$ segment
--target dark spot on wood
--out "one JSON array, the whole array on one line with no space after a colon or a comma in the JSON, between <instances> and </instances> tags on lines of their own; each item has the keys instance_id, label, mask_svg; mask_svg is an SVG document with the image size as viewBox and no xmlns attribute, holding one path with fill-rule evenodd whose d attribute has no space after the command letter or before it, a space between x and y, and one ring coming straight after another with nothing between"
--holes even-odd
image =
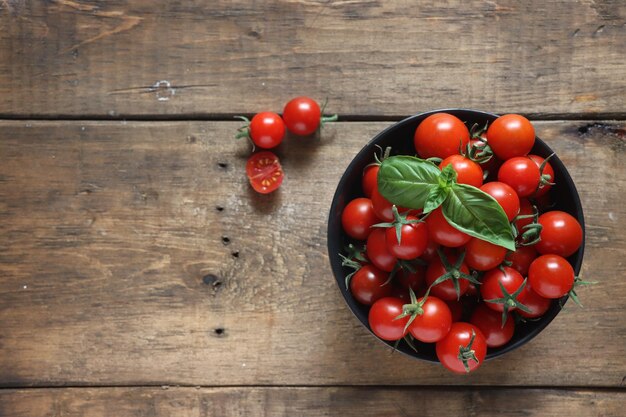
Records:
<instances>
[{"instance_id":1,"label":"dark spot on wood","mask_svg":"<svg viewBox=\"0 0 626 417\"><path fill-rule=\"evenodd\" d=\"M224 211L224 207L223 206L219 206L219 205L214 208L219 212L223 212Z\"/></svg>"},{"instance_id":2,"label":"dark spot on wood","mask_svg":"<svg viewBox=\"0 0 626 417\"><path fill-rule=\"evenodd\" d=\"M88 188L84 188L86 189L81 189L79 192L79 194L84 195L88 195L92 193L94 191Z\"/></svg>"},{"instance_id":3,"label":"dark spot on wood","mask_svg":"<svg viewBox=\"0 0 626 417\"><path fill-rule=\"evenodd\" d=\"M230 244L230 238L226 236L222 236L222 238L221 239L223 244L226 245Z\"/></svg>"},{"instance_id":4,"label":"dark spot on wood","mask_svg":"<svg viewBox=\"0 0 626 417\"><path fill-rule=\"evenodd\" d=\"M240 253L238 252L240 251L235 251L231 252L231 255L235 258L239 258Z\"/></svg>"},{"instance_id":5,"label":"dark spot on wood","mask_svg":"<svg viewBox=\"0 0 626 417\"><path fill-rule=\"evenodd\" d=\"M578 27L572 34L572 35L570 36L575 37L579 34L580 30Z\"/></svg>"},{"instance_id":6,"label":"dark spot on wood","mask_svg":"<svg viewBox=\"0 0 626 417\"><path fill-rule=\"evenodd\" d=\"M213 332L217 337L222 337L226 336L225 329L220 327L216 328L215 328Z\"/></svg>"},{"instance_id":7,"label":"dark spot on wood","mask_svg":"<svg viewBox=\"0 0 626 417\"><path fill-rule=\"evenodd\" d=\"M578 133L581 135L585 135L589 130L592 125L593 124L587 124L589 125L585 125L578 128Z\"/></svg>"},{"instance_id":8,"label":"dark spot on wood","mask_svg":"<svg viewBox=\"0 0 626 417\"><path fill-rule=\"evenodd\" d=\"M214 286L218 283L221 285L221 281L220 281L218 276L214 274L206 274L202 279L204 284Z\"/></svg>"},{"instance_id":9,"label":"dark spot on wood","mask_svg":"<svg viewBox=\"0 0 626 417\"><path fill-rule=\"evenodd\" d=\"M626 376L624 376L621 381L620 385L622 386L626 385Z\"/></svg>"},{"instance_id":10,"label":"dark spot on wood","mask_svg":"<svg viewBox=\"0 0 626 417\"><path fill-rule=\"evenodd\" d=\"M218 165L219 167L223 169L227 169L228 167L228 163L223 162L219 162Z\"/></svg>"},{"instance_id":11,"label":"dark spot on wood","mask_svg":"<svg viewBox=\"0 0 626 417\"><path fill-rule=\"evenodd\" d=\"M599 27L594 31L593 36L597 36L598 34L602 33L605 27L605 25L599 25L601 26L597 26Z\"/></svg>"},{"instance_id":12,"label":"dark spot on wood","mask_svg":"<svg viewBox=\"0 0 626 417\"><path fill-rule=\"evenodd\" d=\"M187 143L191 143L192 144L197 142L197 138L195 136L191 135L190 135L188 136L187 137Z\"/></svg>"},{"instance_id":13,"label":"dark spot on wood","mask_svg":"<svg viewBox=\"0 0 626 417\"><path fill-rule=\"evenodd\" d=\"M249 37L257 39L261 39L261 37L262 37L260 33L254 30L250 30L247 34Z\"/></svg>"}]
</instances>

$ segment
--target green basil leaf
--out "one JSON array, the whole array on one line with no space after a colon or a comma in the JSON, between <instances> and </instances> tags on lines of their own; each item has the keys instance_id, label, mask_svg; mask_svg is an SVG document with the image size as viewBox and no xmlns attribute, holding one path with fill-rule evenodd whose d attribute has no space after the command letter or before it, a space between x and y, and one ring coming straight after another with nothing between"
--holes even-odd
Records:
<instances>
[{"instance_id":1,"label":"green basil leaf","mask_svg":"<svg viewBox=\"0 0 626 417\"><path fill-rule=\"evenodd\" d=\"M450 188L442 187L437 187L432 189L427 198L423 210L424 214L428 213L434 210L440 206L446 198L450 192Z\"/></svg>"},{"instance_id":2,"label":"green basil leaf","mask_svg":"<svg viewBox=\"0 0 626 417\"><path fill-rule=\"evenodd\" d=\"M470 235L514 251L515 243L509 222L504 211L494 198L473 186L462 184L455 184L451 187L448 197L442 204L442 211L447 221L454 227Z\"/></svg>"},{"instance_id":3,"label":"green basil leaf","mask_svg":"<svg viewBox=\"0 0 626 417\"><path fill-rule=\"evenodd\" d=\"M448 186L454 183L456 183L457 179L457 174L452 165L447 165L447 166L443 168L441 175L439 179L441 185L444 186Z\"/></svg>"},{"instance_id":4,"label":"green basil leaf","mask_svg":"<svg viewBox=\"0 0 626 417\"><path fill-rule=\"evenodd\" d=\"M385 159L380 166L378 176L378 189L382 196L397 206L413 209L419 209L423 208L428 196L432 190L439 186L439 177L441 173L437 166L430 162L411 156L393 156Z\"/></svg>"}]
</instances>

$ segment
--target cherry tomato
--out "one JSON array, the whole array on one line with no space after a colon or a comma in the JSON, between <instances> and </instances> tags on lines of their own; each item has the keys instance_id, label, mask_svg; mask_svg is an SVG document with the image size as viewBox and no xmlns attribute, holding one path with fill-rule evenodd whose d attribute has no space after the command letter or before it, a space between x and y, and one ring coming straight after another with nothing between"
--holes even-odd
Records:
<instances>
[{"instance_id":1,"label":"cherry tomato","mask_svg":"<svg viewBox=\"0 0 626 417\"><path fill-rule=\"evenodd\" d=\"M415 272L412 272L407 269L402 268L397 271L394 278L401 288L407 289L411 288L416 294L423 288L425 281L425 267L417 265L414 268Z\"/></svg>"},{"instance_id":2,"label":"cherry tomato","mask_svg":"<svg viewBox=\"0 0 626 417\"><path fill-rule=\"evenodd\" d=\"M371 198L374 210L378 218L386 222L394 222L394 217L392 209L393 204L386 199L378 192L378 188L376 187L372 190ZM400 214L409 210L401 207L397 207Z\"/></svg>"},{"instance_id":3,"label":"cherry tomato","mask_svg":"<svg viewBox=\"0 0 626 417\"><path fill-rule=\"evenodd\" d=\"M426 219L430 239L441 245L449 247L458 247L464 245L470 240L471 236L451 226L445 218L440 207L430 213Z\"/></svg>"},{"instance_id":4,"label":"cherry tomato","mask_svg":"<svg viewBox=\"0 0 626 417\"><path fill-rule=\"evenodd\" d=\"M371 226L378 223L379 220L374 211L371 200L367 198L356 198L347 204L342 213L342 225L345 232L354 239L363 240L367 239L371 231Z\"/></svg>"},{"instance_id":5,"label":"cherry tomato","mask_svg":"<svg viewBox=\"0 0 626 417\"><path fill-rule=\"evenodd\" d=\"M463 122L455 116L445 113L437 113L429 116L420 123L415 132L414 137L414 143L416 150L420 157L425 158L436 157L444 159L451 155L459 154L461 149L465 148L469 141L469 131Z\"/></svg>"},{"instance_id":6,"label":"cherry tomato","mask_svg":"<svg viewBox=\"0 0 626 417\"><path fill-rule=\"evenodd\" d=\"M420 257L420 258L428 263L429 263L434 259L438 258L437 248L438 249L439 248L439 244L433 240L429 238L426 248Z\"/></svg>"},{"instance_id":7,"label":"cherry tomato","mask_svg":"<svg viewBox=\"0 0 626 417\"><path fill-rule=\"evenodd\" d=\"M489 182L483 185L480 189L494 198L500 205L503 209L509 221L512 221L519 212L520 208L520 201L518 196L514 190L508 185L501 182L493 181L495 182Z\"/></svg>"},{"instance_id":8,"label":"cherry tomato","mask_svg":"<svg viewBox=\"0 0 626 417\"><path fill-rule=\"evenodd\" d=\"M296 97L288 102L285 106L283 112L283 118L288 130L294 134L302 136L310 135L316 132L319 127L321 119L321 109L317 102L308 97Z\"/></svg>"},{"instance_id":9,"label":"cherry tomato","mask_svg":"<svg viewBox=\"0 0 626 417\"><path fill-rule=\"evenodd\" d=\"M504 160L516 157L523 156L528 154L534 146L535 138L535 132L531 123L525 117L514 114L509 114L498 117L490 126L487 131L487 135L488 143L497 157Z\"/></svg>"},{"instance_id":10,"label":"cherry tomato","mask_svg":"<svg viewBox=\"0 0 626 417\"><path fill-rule=\"evenodd\" d=\"M374 303L370 309L368 319L371 330L375 335L384 340L393 341L403 338L408 332L404 329L409 318L408 316L400 319L395 318L403 313L403 300L391 297L386 297L380 299Z\"/></svg>"},{"instance_id":11,"label":"cherry tomato","mask_svg":"<svg viewBox=\"0 0 626 417\"><path fill-rule=\"evenodd\" d=\"M282 184L284 176L278 157L270 151L263 151L254 154L249 157L246 166L246 170L249 181L254 190L260 193L265 194L269 193L277 189Z\"/></svg>"},{"instance_id":12,"label":"cherry tomato","mask_svg":"<svg viewBox=\"0 0 626 417\"><path fill-rule=\"evenodd\" d=\"M446 166L451 165L457 174L457 182L461 184L467 184L479 188L483 183L483 171L479 164L462 155L451 155L443 160L438 167L443 170Z\"/></svg>"},{"instance_id":13,"label":"cherry tomato","mask_svg":"<svg viewBox=\"0 0 626 417\"><path fill-rule=\"evenodd\" d=\"M477 327L471 324L462 322L452 323L450 331L447 336L436 344L436 349L437 357L444 367L453 372L463 374L476 370L483 362L486 355L487 347L484 335ZM463 360L464 358L468 368L464 366ZM470 358L475 355L475 359Z\"/></svg>"},{"instance_id":14,"label":"cherry tomato","mask_svg":"<svg viewBox=\"0 0 626 417\"><path fill-rule=\"evenodd\" d=\"M498 181L505 183L512 187L519 197L527 197L535 193L539 185L540 179L540 174L539 169L533 160L527 157L515 157L505 161L500 168L498 172Z\"/></svg>"},{"instance_id":15,"label":"cherry tomato","mask_svg":"<svg viewBox=\"0 0 626 417\"><path fill-rule=\"evenodd\" d=\"M381 228L374 228L368 237L366 245L366 251L368 259L378 268L386 272L391 272L396 263L397 259L389 252L387 247L385 229Z\"/></svg>"},{"instance_id":16,"label":"cherry tomato","mask_svg":"<svg viewBox=\"0 0 626 417\"><path fill-rule=\"evenodd\" d=\"M425 222L406 224L401 226L401 238L399 243L395 227L390 227L386 229L386 241L389 252L398 259L410 260L418 257L425 251L428 241L428 227ZM413 220L419 220L414 216L410 215L405 218L410 221Z\"/></svg>"},{"instance_id":17,"label":"cherry tomato","mask_svg":"<svg viewBox=\"0 0 626 417\"><path fill-rule=\"evenodd\" d=\"M399 285L391 284L391 297L399 298L404 304L408 304L411 303L410 295L409 290Z\"/></svg>"},{"instance_id":18,"label":"cherry tomato","mask_svg":"<svg viewBox=\"0 0 626 417\"><path fill-rule=\"evenodd\" d=\"M466 253L465 261L469 268L481 271L486 271L494 268L501 264L504 259L507 252L507 249L501 246L498 246L483 240L474 237L465 245Z\"/></svg>"},{"instance_id":19,"label":"cherry tomato","mask_svg":"<svg viewBox=\"0 0 626 417\"><path fill-rule=\"evenodd\" d=\"M375 188L377 188L377 177L379 169L379 165L370 165L365 168L362 179L362 186L365 197L371 198L372 193Z\"/></svg>"},{"instance_id":20,"label":"cherry tomato","mask_svg":"<svg viewBox=\"0 0 626 417\"><path fill-rule=\"evenodd\" d=\"M581 245L583 238L583 230L578 221L572 216L567 213L560 211L550 211L539 216L538 223L542 225L540 236L541 241L536 244L537 251L542 254L556 254L564 257L568 257L577 251Z\"/></svg>"},{"instance_id":21,"label":"cherry tomato","mask_svg":"<svg viewBox=\"0 0 626 417\"><path fill-rule=\"evenodd\" d=\"M514 320L507 319L503 327L502 324L502 315L499 313L487 307L483 304L479 304L475 309L470 319L470 323L478 327L484 336L487 346L493 348L502 346L509 342L513 336L515 328Z\"/></svg>"},{"instance_id":22,"label":"cherry tomato","mask_svg":"<svg viewBox=\"0 0 626 417\"><path fill-rule=\"evenodd\" d=\"M456 322L461 321L463 313L463 304L461 301L457 300L447 300L449 301L445 301L445 302L448 306L451 312L452 318L452 322Z\"/></svg>"},{"instance_id":23,"label":"cherry tomato","mask_svg":"<svg viewBox=\"0 0 626 417\"><path fill-rule=\"evenodd\" d=\"M543 297L552 299L559 298L567 294L573 287L575 276L573 268L566 259L558 255L549 254L540 256L531 263L528 274L528 279L534 291L539 295Z\"/></svg>"},{"instance_id":24,"label":"cherry tomato","mask_svg":"<svg viewBox=\"0 0 626 417\"><path fill-rule=\"evenodd\" d=\"M418 340L427 343L434 343L444 338L448 333L452 324L452 317L451 312L447 304L438 298L429 296L421 307L424 314L417 315L409 326L409 332ZM422 302L425 299L419 298L418 303Z\"/></svg>"},{"instance_id":25,"label":"cherry tomato","mask_svg":"<svg viewBox=\"0 0 626 417\"><path fill-rule=\"evenodd\" d=\"M519 272L523 276L527 276L530 265L538 255L536 251L533 246L523 246L518 248L513 252L509 252L506 256L506 260L512 262L510 266Z\"/></svg>"},{"instance_id":26,"label":"cherry tomato","mask_svg":"<svg viewBox=\"0 0 626 417\"><path fill-rule=\"evenodd\" d=\"M520 199L520 209L518 214L519 216L526 215L530 215L534 214L533 206L528 199L522 198L524 199ZM531 224L534 220L531 218L527 218L523 219L519 219L514 222L520 234L525 230L523 228L527 225Z\"/></svg>"},{"instance_id":27,"label":"cherry tomato","mask_svg":"<svg viewBox=\"0 0 626 417\"><path fill-rule=\"evenodd\" d=\"M392 292L392 286L389 284L383 285L388 281L389 275L369 263L360 268L350 279L350 290L354 298L360 303L366 305L371 305L379 299L390 296Z\"/></svg>"},{"instance_id":28,"label":"cherry tomato","mask_svg":"<svg viewBox=\"0 0 626 417\"><path fill-rule=\"evenodd\" d=\"M271 112L262 112L255 115L250 122L249 129L249 135L255 145L261 148L269 149L278 146L282 141L285 134L285 124L278 114Z\"/></svg>"},{"instance_id":29,"label":"cherry tomato","mask_svg":"<svg viewBox=\"0 0 626 417\"><path fill-rule=\"evenodd\" d=\"M446 301L457 300L458 296L452 280L448 279L436 285L431 288L431 294ZM440 277L448 272L441 259L437 258L432 261L428 266L426 272L426 283L429 287ZM465 279L459 279L460 296L467 292L470 283L471 282ZM459 268L459 271L465 274L469 274L469 270L464 261ZM454 265L458 259L458 255L447 256L449 264Z\"/></svg>"},{"instance_id":30,"label":"cherry tomato","mask_svg":"<svg viewBox=\"0 0 626 417\"><path fill-rule=\"evenodd\" d=\"M513 294L524 283L524 279L521 274L511 267L504 266L502 269L493 269L484 275L480 289L481 295L484 300L486 306L496 311L503 312L505 305L501 303L489 302L485 300L504 298L504 295L500 287L500 282L509 294ZM526 293L522 292L514 299L518 302L523 304ZM507 306L507 310L513 310L514 306Z\"/></svg>"},{"instance_id":31,"label":"cherry tomato","mask_svg":"<svg viewBox=\"0 0 626 417\"><path fill-rule=\"evenodd\" d=\"M521 310L518 310L518 315L519 313L522 317L531 318L537 318L543 316L547 311L552 303L552 299L545 298L539 295L533 290L531 285L529 284L523 290L526 294L524 304L530 311L530 313L525 312Z\"/></svg>"},{"instance_id":32,"label":"cherry tomato","mask_svg":"<svg viewBox=\"0 0 626 417\"><path fill-rule=\"evenodd\" d=\"M555 181L555 173L553 168L549 162L546 162L543 169L543 172L539 172L543 175L541 176L545 175L550 176L549 182L554 183ZM543 184L545 185L540 185L536 192L535 191L534 197L537 198L542 196L546 194L550 189L553 186L549 184ZM545 159L537 155L528 155L528 157L535 162L538 168L539 168Z\"/></svg>"}]
</instances>

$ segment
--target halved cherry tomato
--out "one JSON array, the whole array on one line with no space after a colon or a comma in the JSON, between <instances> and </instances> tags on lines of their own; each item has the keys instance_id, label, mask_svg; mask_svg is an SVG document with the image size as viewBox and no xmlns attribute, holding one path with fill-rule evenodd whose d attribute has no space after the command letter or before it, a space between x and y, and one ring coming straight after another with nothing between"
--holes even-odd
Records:
<instances>
[{"instance_id":1,"label":"halved cherry tomato","mask_svg":"<svg viewBox=\"0 0 626 417\"><path fill-rule=\"evenodd\" d=\"M279 159L276 155L268 151L264 151L253 154L249 158L246 165L246 172L250 183L254 190L260 193L265 194L275 191L282 184L284 176Z\"/></svg>"}]
</instances>

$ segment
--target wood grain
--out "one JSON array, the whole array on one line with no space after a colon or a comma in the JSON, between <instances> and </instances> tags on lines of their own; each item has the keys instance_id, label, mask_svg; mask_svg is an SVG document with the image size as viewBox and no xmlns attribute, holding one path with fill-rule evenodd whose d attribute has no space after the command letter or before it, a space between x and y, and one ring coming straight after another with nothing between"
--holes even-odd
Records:
<instances>
[{"instance_id":1,"label":"wood grain","mask_svg":"<svg viewBox=\"0 0 626 417\"><path fill-rule=\"evenodd\" d=\"M258 2L186 0L83 1L65 0L27 2L9 0L0 3L0 114L12 117L127 117L181 115L188 117L212 117L272 109L279 112L290 97L303 94L330 99L329 110L344 115L388 116L412 114L428 109L460 106L504 112L563 114L624 114L626 95L626 3L621 0L530 0L423 1L418 4L404 1L271 0Z\"/></svg>"},{"instance_id":2,"label":"wood grain","mask_svg":"<svg viewBox=\"0 0 626 417\"><path fill-rule=\"evenodd\" d=\"M47 416L77 417L82 416L99 417L120 416L164 417L175 416L213 417L262 416L354 416L362 417L395 416L410 417L451 416L466 417L475 416L514 417L518 416L537 417L560 417L564 415L608 417L622 416L626 393L613 391L537 389L469 389L465 390L412 388L338 387L305 388L291 387L258 388L105 388L0 390L0 415L16 417Z\"/></svg>"},{"instance_id":3,"label":"wood grain","mask_svg":"<svg viewBox=\"0 0 626 417\"><path fill-rule=\"evenodd\" d=\"M326 127L321 138L288 138L278 151L288 176L278 194L259 196L248 187L243 168L249 151L246 142L232 139L238 122L0 122L0 384L4 387L74 385L185 385L466 384L558 386L623 386L626 379L626 319L623 300L626 295L624 254L626 221L624 137L625 123L537 122L537 131L567 164L583 201L587 224L587 246L582 275L601 284L581 291L584 310L570 304L543 333L526 346L488 364L470 378L450 375L440 367L393 354L365 330L346 308L330 271L326 250L326 218L337 181L354 154L388 123L337 123Z\"/></svg>"}]
</instances>

